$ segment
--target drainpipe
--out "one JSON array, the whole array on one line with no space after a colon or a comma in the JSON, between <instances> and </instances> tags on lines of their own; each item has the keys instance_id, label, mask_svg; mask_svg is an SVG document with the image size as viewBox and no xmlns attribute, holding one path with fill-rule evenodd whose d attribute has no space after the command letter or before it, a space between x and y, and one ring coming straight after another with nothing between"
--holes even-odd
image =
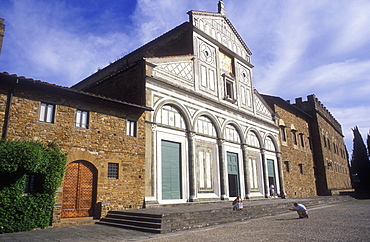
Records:
<instances>
[{"instance_id":1,"label":"drainpipe","mask_svg":"<svg viewBox=\"0 0 370 242\"><path fill-rule=\"evenodd\" d=\"M5 139L7 138L9 122L10 118L10 114L12 102L12 100L14 92L14 88L10 88L8 91L6 107L4 119L4 123L3 128L2 138ZM18 78L16 82L17 84L18 82Z\"/></svg>"}]
</instances>

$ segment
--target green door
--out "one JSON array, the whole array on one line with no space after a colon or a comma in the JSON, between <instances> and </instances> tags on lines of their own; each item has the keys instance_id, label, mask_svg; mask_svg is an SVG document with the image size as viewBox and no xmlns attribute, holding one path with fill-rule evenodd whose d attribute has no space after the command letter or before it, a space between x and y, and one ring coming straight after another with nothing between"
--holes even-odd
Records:
<instances>
[{"instance_id":1,"label":"green door","mask_svg":"<svg viewBox=\"0 0 370 242\"><path fill-rule=\"evenodd\" d=\"M229 192L229 197L235 197L239 195L241 195L240 192L239 178L238 159L238 154L229 152L227 152L227 160L228 172Z\"/></svg>"},{"instance_id":2,"label":"green door","mask_svg":"<svg viewBox=\"0 0 370 242\"><path fill-rule=\"evenodd\" d=\"M269 186L272 184L274 185L275 189L276 192L276 182L275 173L274 160L267 159L268 176Z\"/></svg>"},{"instance_id":3,"label":"green door","mask_svg":"<svg viewBox=\"0 0 370 242\"><path fill-rule=\"evenodd\" d=\"M162 199L181 199L181 170L180 166L181 162L181 144L179 143L162 140L161 142L162 150Z\"/></svg>"}]
</instances>

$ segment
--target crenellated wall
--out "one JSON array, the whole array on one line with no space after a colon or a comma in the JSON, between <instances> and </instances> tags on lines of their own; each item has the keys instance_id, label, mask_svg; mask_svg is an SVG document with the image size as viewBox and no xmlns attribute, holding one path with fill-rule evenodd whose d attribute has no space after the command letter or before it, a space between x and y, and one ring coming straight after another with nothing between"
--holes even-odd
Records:
<instances>
[{"instance_id":1,"label":"crenellated wall","mask_svg":"<svg viewBox=\"0 0 370 242\"><path fill-rule=\"evenodd\" d=\"M302 101L302 98L296 98L295 101L296 103L292 105L294 105L300 109L311 114L316 111L317 113L327 120L327 122L335 128L338 133L342 134L342 129L340 124L334 117L321 101L313 94L307 96L307 101Z\"/></svg>"}]
</instances>

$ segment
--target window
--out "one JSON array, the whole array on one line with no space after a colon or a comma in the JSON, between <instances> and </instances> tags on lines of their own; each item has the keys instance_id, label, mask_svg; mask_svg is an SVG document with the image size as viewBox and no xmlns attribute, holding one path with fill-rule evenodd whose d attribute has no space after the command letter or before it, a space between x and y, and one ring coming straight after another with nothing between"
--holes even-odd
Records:
<instances>
[{"instance_id":1,"label":"window","mask_svg":"<svg viewBox=\"0 0 370 242\"><path fill-rule=\"evenodd\" d=\"M136 123L135 121L127 120L127 126L126 135L132 136L136 137Z\"/></svg>"},{"instance_id":2,"label":"window","mask_svg":"<svg viewBox=\"0 0 370 242\"><path fill-rule=\"evenodd\" d=\"M35 192L35 175L33 174L27 174L26 177L26 182L24 192L27 193L31 193Z\"/></svg>"},{"instance_id":3,"label":"window","mask_svg":"<svg viewBox=\"0 0 370 242\"><path fill-rule=\"evenodd\" d=\"M117 179L118 179L118 163L108 163L108 178Z\"/></svg>"},{"instance_id":4,"label":"window","mask_svg":"<svg viewBox=\"0 0 370 242\"><path fill-rule=\"evenodd\" d=\"M304 136L304 135L305 134L301 133L299 134L300 138L301 147L305 147Z\"/></svg>"},{"instance_id":5,"label":"window","mask_svg":"<svg viewBox=\"0 0 370 242\"><path fill-rule=\"evenodd\" d=\"M88 119L89 113L87 111L77 110L76 117L76 127L87 128L88 128Z\"/></svg>"},{"instance_id":6,"label":"window","mask_svg":"<svg viewBox=\"0 0 370 242\"><path fill-rule=\"evenodd\" d=\"M280 126L280 129L281 139L284 143L285 142L287 141L286 136L286 131L284 126Z\"/></svg>"},{"instance_id":7,"label":"window","mask_svg":"<svg viewBox=\"0 0 370 242\"><path fill-rule=\"evenodd\" d=\"M232 99L234 99L234 93L233 82L232 82L228 80L227 80L225 85L225 89L226 97Z\"/></svg>"},{"instance_id":8,"label":"window","mask_svg":"<svg viewBox=\"0 0 370 242\"><path fill-rule=\"evenodd\" d=\"M222 74L224 83L224 89L225 95L224 99L233 103L235 103L237 98L235 86L234 77L226 74Z\"/></svg>"},{"instance_id":9,"label":"window","mask_svg":"<svg viewBox=\"0 0 370 242\"><path fill-rule=\"evenodd\" d=\"M285 161L284 163L286 171L286 172L290 172L289 161Z\"/></svg>"},{"instance_id":10,"label":"window","mask_svg":"<svg viewBox=\"0 0 370 242\"><path fill-rule=\"evenodd\" d=\"M292 134L293 144L296 145L298 144L296 130L292 130Z\"/></svg>"},{"instance_id":11,"label":"window","mask_svg":"<svg viewBox=\"0 0 370 242\"><path fill-rule=\"evenodd\" d=\"M41 103L40 108L40 113L39 120L43 122L53 123L54 121L55 109L55 105L51 104L43 103Z\"/></svg>"},{"instance_id":12,"label":"window","mask_svg":"<svg viewBox=\"0 0 370 242\"><path fill-rule=\"evenodd\" d=\"M303 174L303 165L301 164L297 165L299 166L300 173Z\"/></svg>"}]
</instances>

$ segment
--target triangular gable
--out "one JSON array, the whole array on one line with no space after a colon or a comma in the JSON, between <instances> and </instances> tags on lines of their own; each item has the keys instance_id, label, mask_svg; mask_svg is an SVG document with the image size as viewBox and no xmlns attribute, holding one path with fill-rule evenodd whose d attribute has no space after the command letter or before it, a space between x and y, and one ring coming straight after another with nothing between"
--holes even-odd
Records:
<instances>
[{"instance_id":1,"label":"triangular gable","mask_svg":"<svg viewBox=\"0 0 370 242\"><path fill-rule=\"evenodd\" d=\"M259 91L255 90L255 104L256 114L267 118L270 119L271 119L274 112L265 101L258 92Z\"/></svg>"},{"instance_id":2,"label":"triangular gable","mask_svg":"<svg viewBox=\"0 0 370 242\"><path fill-rule=\"evenodd\" d=\"M232 24L225 15L219 13L215 13L196 11L188 11L189 17L189 21L196 27L201 30L239 55L244 58L249 59L249 57L252 53L236 30Z\"/></svg>"}]
</instances>

